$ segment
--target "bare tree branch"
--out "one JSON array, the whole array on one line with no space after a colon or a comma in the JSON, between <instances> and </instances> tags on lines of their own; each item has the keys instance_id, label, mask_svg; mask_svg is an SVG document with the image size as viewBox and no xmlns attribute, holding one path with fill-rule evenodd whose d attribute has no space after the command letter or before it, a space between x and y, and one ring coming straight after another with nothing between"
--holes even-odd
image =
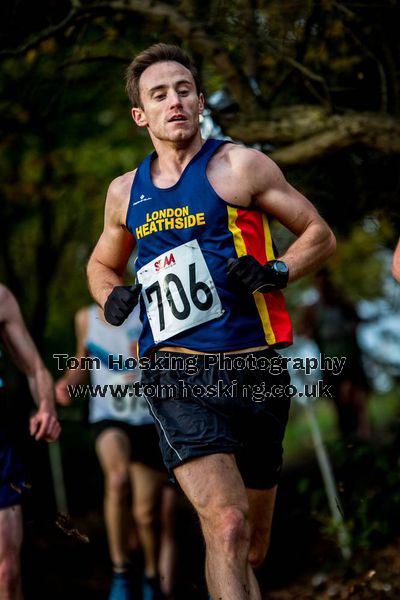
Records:
<instances>
[{"instance_id":1,"label":"bare tree branch","mask_svg":"<svg viewBox=\"0 0 400 600\"><path fill-rule=\"evenodd\" d=\"M252 110L258 104L246 77L242 71L240 65L234 64L227 52L221 48L216 39L208 34L201 23L191 21L174 7L168 4L152 0L113 0L106 3L100 3L90 6L92 10L101 7L119 11L131 12L144 15L150 20L166 22L172 32L182 39L190 41L191 48L210 60L223 76L229 87L232 94L243 109Z\"/></svg>"},{"instance_id":2,"label":"bare tree branch","mask_svg":"<svg viewBox=\"0 0 400 600\"><path fill-rule=\"evenodd\" d=\"M382 112L386 112L388 107L388 85L384 67L383 66L382 62L378 57L364 42L359 35L354 32L349 26L345 26L346 30L350 34L354 41L360 48L363 53L367 56L372 59L376 65L378 72L380 81L381 97L381 106L380 108Z\"/></svg>"},{"instance_id":3,"label":"bare tree branch","mask_svg":"<svg viewBox=\"0 0 400 600\"><path fill-rule=\"evenodd\" d=\"M74 0L74 6L66 17L60 22L43 30L18 48L6 50L0 53L0 57L10 57L22 55L45 40L61 32L85 14L97 14L103 12L125 12L144 15L151 21L166 23L171 31L183 40L189 41L194 51L200 53L211 61L223 76L233 96L244 110L253 110L257 105L257 101L246 77L239 65L234 64L229 55L218 43L215 38L207 33L202 23L192 21L173 6L165 3L152 0L112 0L108 2L100 2L83 6L78 0Z\"/></svg>"},{"instance_id":4,"label":"bare tree branch","mask_svg":"<svg viewBox=\"0 0 400 600\"><path fill-rule=\"evenodd\" d=\"M282 165L305 164L321 156L336 152L354 144L360 144L385 152L400 153L400 125L390 116L377 113L347 113L343 115L332 115L327 105L309 106L304 105L290 106L267 111L258 103L241 66L234 63L230 55L206 29L203 23L190 19L175 6L158 0L118 0L102 1L83 6L78 0L73 0L73 7L67 16L59 23L47 28L18 48L1 53L0 56L17 56L38 45L45 39L63 31L72 24L95 15L129 13L143 16L147 19L165 27L179 38L189 42L193 51L212 62L227 83L231 93L242 109L235 117L220 115L219 119L225 133L248 144L267 143L278 145L288 144L272 152L272 156ZM324 78L304 65L296 58L282 54L282 49L272 40L266 38L266 43L277 52L290 67L297 70L307 79L309 84L316 83L320 85L329 103L329 96ZM65 64L76 64L93 61L104 57L84 56ZM346 17L354 19L354 15L346 13ZM344 8L341 4L335 2L335 7ZM125 60L114 55L114 60ZM319 96L319 101L325 100Z\"/></svg>"},{"instance_id":5,"label":"bare tree branch","mask_svg":"<svg viewBox=\"0 0 400 600\"><path fill-rule=\"evenodd\" d=\"M364 113L362 114L348 114L341 117L337 116L327 119L331 126L324 131L292 145L273 151L270 155L272 159L282 166L296 166L308 164L316 159L332 154L356 144L363 145L385 153L400 154L400 125L397 120L389 116L385 116L375 113Z\"/></svg>"},{"instance_id":6,"label":"bare tree branch","mask_svg":"<svg viewBox=\"0 0 400 600\"><path fill-rule=\"evenodd\" d=\"M346 15L346 17L350 19L354 19L356 18L356 14L347 7L345 6L341 3L335 0L332 0L332 6L336 7L339 11Z\"/></svg>"},{"instance_id":7,"label":"bare tree branch","mask_svg":"<svg viewBox=\"0 0 400 600\"><path fill-rule=\"evenodd\" d=\"M16 48L4 50L0 52L0 58L8 58L21 56L30 50L39 46L44 41L67 29L71 24L75 22L81 13L81 9L79 7L79 3L75 0L74 2L74 6L65 18L57 24L49 26L30 38L26 43Z\"/></svg>"},{"instance_id":8,"label":"bare tree branch","mask_svg":"<svg viewBox=\"0 0 400 600\"><path fill-rule=\"evenodd\" d=\"M109 54L105 55L82 56L81 58L73 59L68 60L61 63L60 68L67 68L84 64L92 63L97 62L110 62L121 63L126 65L131 58L127 56L114 55Z\"/></svg>"},{"instance_id":9,"label":"bare tree branch","mask_svg":"<svg viewBox=\"0 0 400 600\"><path fill-rule=\"evenodd\" d=\"M312 81L318 82L321 86L325 95L324 102L327 105L331 106L330 93L327 84L324 78L307 67L294 58L285 54L279 47L272 39L268 38L267 42L269 46L273 49L275 53L279 55L282 60L288 64L294 69L300 72L303 76Z\"/></svg>"},{"instance_id":10,"label":"bare tree branch","mask_svg":"<svg viewBox=\"0 0 400 600\"><path fill-rule=\"evenodd\" d=\"M329 115L326 109L320 106L296 105L291 106L275 108L267 112L256 115L251 115L233 123L226 122L221 124L226 134L245 143L251 144L267 142L273 144L292 143L321 132L326 128L326 121Z\"/></svg>"},{"instance_id":11,"label":"bare tree branch","mask_svg":"<svg viewBox=\"0 0 400 600\"><path fill-rule=\"evenodd\" d=\"M377 53L383 51L380 47L376 53L370 46L370 42L373 37L371 33L367 33L363 31L358 21L356 14L339 2L333 0L332 5L345 16L344 20L346 30L352 37L354 41L361 49L363 53L375 62L377 68L380 81L381 95L381 112L386 112L388 109L388 82L383 62ZM351 26L346 25L346 21L352 24ZM397 82L397 76L395 76L393 81Z\"/></svg>"}]
</instances>

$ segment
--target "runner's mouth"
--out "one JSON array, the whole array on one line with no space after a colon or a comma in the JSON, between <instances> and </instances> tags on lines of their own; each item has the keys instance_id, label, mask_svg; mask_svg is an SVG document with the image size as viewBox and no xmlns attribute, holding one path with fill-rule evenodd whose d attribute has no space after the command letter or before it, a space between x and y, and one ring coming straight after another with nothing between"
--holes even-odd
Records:
<instances>
[{"instance_id":1,"label":"runner's mouth","mask_svg":"<svg viewBox=\"0 0 400 600\"><path fill-rule=\"evenodd\" d=\"M175 115L168 120L168 122L186 122L187 120L187 119L184 115L178 114L180 115Z\"/></svg>"}]
</instances>

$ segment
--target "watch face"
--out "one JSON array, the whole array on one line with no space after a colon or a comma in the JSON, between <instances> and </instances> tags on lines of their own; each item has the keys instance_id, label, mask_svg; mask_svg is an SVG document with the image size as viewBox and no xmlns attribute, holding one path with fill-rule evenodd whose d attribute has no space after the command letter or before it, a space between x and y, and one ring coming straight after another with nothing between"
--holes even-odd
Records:
<instances>
[{"instance_id":1,"label":"watch face","mask_svg":"<svg viewBox=\"0 0 400 600\"><path fill-rule=\"evenodd\" d=\"M288 272L288 268L286 264L282 261L276 261L275 264L275 268L278 273L285 274Z\"/></svg>"}]
</instances>

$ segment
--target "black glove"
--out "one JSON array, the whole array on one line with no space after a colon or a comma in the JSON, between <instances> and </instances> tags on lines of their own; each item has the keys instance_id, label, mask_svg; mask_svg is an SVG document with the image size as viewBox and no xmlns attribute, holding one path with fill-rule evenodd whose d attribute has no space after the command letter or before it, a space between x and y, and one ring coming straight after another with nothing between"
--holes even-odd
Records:
<instances>
[{"instance_id":1,"label":"black glove","mask_svg":"<svg viewBox=\"0 0 400 600\"><path fill-rule=\"evenodd\" d=\"M261 265L252 255L246 255L235 259L231 257L228 261L228 277L239 286L253 293L257 291L265 293L286 287L288 280L289 272L287 266L283 261L275 260L267 262L265 265Z\"/></svg>"},{"instance_id":2,"label":"black glove","mask_svg":"<svg viewBox=\"0 0 400 600\"><path fill-rule=\"evenodd\" d=\"M111 324L117 326L121 325L132 311L137 304L142 286L139 284L132 286L115 286L107 299L104 308L104 313L106 321Z\"/></svg>"}]
</instances>

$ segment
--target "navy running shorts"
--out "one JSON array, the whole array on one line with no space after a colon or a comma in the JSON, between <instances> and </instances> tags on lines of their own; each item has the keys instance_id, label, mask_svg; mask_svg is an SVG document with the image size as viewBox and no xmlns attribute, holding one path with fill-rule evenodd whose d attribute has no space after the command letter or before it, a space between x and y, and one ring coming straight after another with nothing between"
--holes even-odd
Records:
<instances>
[{"instance_id":1,"label":"navy running shorts","mask_svg":"<svg viewBox=\"0 0 400 600\"><path fill-rule=\"evenodd\" d=\"M31 487L27 482L27 473L26 468L12 440L8 434L0 429L0 509L2 509L21 504L23 494Z\"/></svg>"},{"instance_id":2,"label":"navy running shorts","mask_svg":"<svg viewBox=\"0 0 400 600\"><path fill-rule=\"evenodd\" d=\"M165 465L170 471L187 460L217 453L234 453L238 467L246 487L256 489L270 489L277 484L282 466L283 449L282 445L290 406L290 399L287 387L291 381L286 368L279 369L282 360L279 354L270 348L262 351L236 354L205 355L163 351L157 351L151 359L151 368L142 369L142 390L148 401L160 438L160 445ZM275 365L274 369L270 369L272 361Z\"/></svg>"},{"instance_id":3,"label":"navy running shorts","mask_svg":"<svg viewBox=\"0 0 400 600\"><path fill-rule=\"evenodd\" d=\"M130 457L131 462L140 462L158 471L166 472L159 446L159 441L156 429L153 424L139 425L132 425L123 421L109 419L92 423L91 427L96 440L102 432L111 428L116 428L121 430L126 434L129 439L131 452Z\"/></svg>"}]
</instances>

